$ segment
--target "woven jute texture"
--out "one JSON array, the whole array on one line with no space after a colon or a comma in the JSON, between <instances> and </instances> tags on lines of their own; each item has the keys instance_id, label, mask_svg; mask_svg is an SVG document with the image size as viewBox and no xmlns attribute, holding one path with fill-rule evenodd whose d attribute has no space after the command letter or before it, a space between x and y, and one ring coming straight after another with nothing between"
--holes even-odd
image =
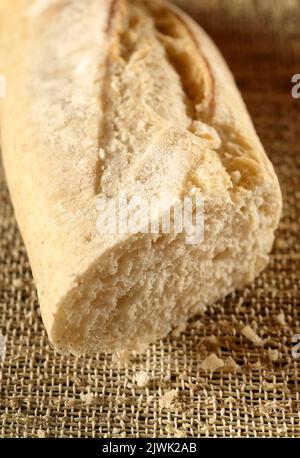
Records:
<instances>
[{"instance_id":1,"label":"woven jute texture","mask_svg":"<svg viewBox=\"0 0 300 458\"><path fill-rule=\"evenodd\" d=\"M130 362L122 366L112 356L100 355L78 359L56 354L49 343L42 324L36 293L23 243L16 225L6 186L2 178L0 189L0 331L6 338L6 356L0 363L0 436L5 437L238 437L300 437L299 361L292 356L292 337L300 332L300 242L299 238L300 224L300 101L291 97L291 76L300 72L300 1L236 0L185 1L180 4L203 25L219 45L235 75L261 138L278 172L284 196L284 213L268 269L249 287L232 295L194 319L183 334L177 333L154 345L143 355L134 355ZM225 362L225 366L208 374L200 365L212 352ZM260 339L257 346L244 335L247 324Z\"/></svg>"}]
</instances>

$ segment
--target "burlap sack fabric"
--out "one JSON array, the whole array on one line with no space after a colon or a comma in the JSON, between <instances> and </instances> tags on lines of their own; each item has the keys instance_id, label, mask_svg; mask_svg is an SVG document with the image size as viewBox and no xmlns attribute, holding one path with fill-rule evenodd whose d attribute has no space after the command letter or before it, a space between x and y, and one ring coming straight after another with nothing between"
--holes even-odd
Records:
<instances>
[{"instance_id":1,"label":"burlap sack fabric","mask_svg":"<svg viewBox=\"0 0 300 458\"><path fill-rule=\"evenodd\" d=\"M0 364L0 436L5 437L236 437L300 437L299 361L292 356L292 337L300 332L300 242L299 238L300 224L300 101L291 97L291 76L300 72L300 2L296 0L234 0L187 1L181 0L181 4L207 29L222 50L232 69L254 120L256 127L280 177L285 203L283 216L269 267L255 282L243 291L234 294L193 320L184 334L177 333L154 345L144 355L136 356L123 367L111 356L100 355L78 359L57 355L51 347L42 324L35 290L25 250L15 222L7 190L2 178L0 187L0 330L6 337L6 355ZM203 361L213 352L225 365L211 373L203 370Z\"/></svg>"}]
</instances>

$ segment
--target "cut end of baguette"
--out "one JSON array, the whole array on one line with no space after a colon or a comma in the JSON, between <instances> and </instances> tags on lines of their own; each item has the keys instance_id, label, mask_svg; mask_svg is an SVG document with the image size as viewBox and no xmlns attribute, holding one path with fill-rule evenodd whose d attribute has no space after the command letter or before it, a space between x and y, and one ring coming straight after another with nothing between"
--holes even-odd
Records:
<instances>
[{"instance_id":1,"label":"cut end of baguette","mask_svg":"<svg viewBox=\"0 0 300 458\"><path fill-rule=\"evenodd\" d=\"M205 233L203 242L198 245L187 245L185 234L162 234L154 236L150 234L137 234L112 248L95 263L78 282L76 286L61 303L58 309L50 336L56 348L78 355L98 351L114 352L131 351L141 352L158 339L163 338L173 329L184 324L193 316L199 313L204 305L212 304L229 293L250 283L267 265L274 235L272 209L270 214L264 210L272 208L273 191L269 190L269 195L258 193L255 198L249 192L233 203L230 199L221 199L217 205L215 198L205 204Z\"/></svg>"}]
</instances>

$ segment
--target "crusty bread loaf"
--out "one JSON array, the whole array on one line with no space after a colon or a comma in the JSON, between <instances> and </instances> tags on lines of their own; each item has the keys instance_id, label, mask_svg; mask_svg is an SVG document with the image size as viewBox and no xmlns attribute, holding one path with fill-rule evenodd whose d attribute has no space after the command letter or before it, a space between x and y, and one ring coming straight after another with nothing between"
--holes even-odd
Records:
<instances>
[{"instance_id":1,"label":"crusty bread loaf","mask_svg":"<svg viewBox=\"0 0 300 458\"><path fill-rule=\"evenodd\" d=\"M218 51L202 29L175 7L161 1L121 0L3 0L0 7L1 23L0 71L7 78L7 96L1 103L1 138L5 171L18 223L26 245L37 289L44 322L51 341L57 349L79 355L84 352L101 351L143 350L149 343L165 336L173 327L182 326L205 305L210 304L252 281L266 266L281 212L281 194L277 178L258 138L230 72ZM99 234L96 228L98 197L112 198L123 191L134 195L141 192L150 197L169 196L181 199L199 192L204 200L205 239L199 244L187 244L184 233Z\"/></svg>"}]
</instances>

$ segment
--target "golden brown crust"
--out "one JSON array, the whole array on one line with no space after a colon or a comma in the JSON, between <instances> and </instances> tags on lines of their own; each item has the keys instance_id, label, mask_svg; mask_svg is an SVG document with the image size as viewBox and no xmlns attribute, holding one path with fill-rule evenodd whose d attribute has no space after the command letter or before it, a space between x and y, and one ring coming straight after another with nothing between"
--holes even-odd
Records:
<instances>
[{"instance_id":1,"label":"golden brown crust","mask_svg":"<svg viewBox=\"0 0 300 458\"><path fill-rule=\"evenodd\" d=\"M169 2L166 2L169 8L174 14L184 25L202 56L204 60L208 70L210 77L211 89L210 87L211 92L210 99L209 103L207 107L207 117L212 116L215 110L216 101L214 76L212 70L209 60L207 56L203 54L201 47L201 43L199 39L197 39L197 33L188 26L187 17L184 13Z\"/></svg>"}]
</instances>

